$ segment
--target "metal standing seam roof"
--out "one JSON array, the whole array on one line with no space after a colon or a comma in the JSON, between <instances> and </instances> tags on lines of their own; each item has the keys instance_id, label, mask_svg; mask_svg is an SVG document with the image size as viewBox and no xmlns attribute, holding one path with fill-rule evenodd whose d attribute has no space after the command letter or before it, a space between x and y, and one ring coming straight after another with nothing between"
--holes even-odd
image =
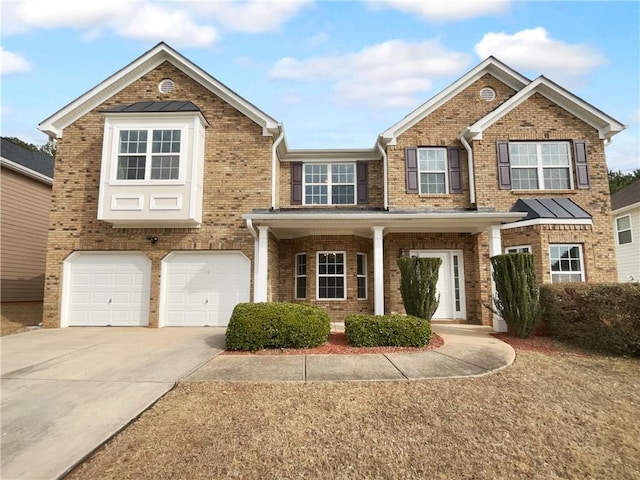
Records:
<instances>
[{"instance_id":1,"label":"metal standing seam roof","mask_svg":"<svg viewBox=\"0 0 640 480\"><path fill-rule=\"evenodd\" d=\"M196 105L189 101L157 101L155 102L137 102L132 104L120 105L105 109L100 111L107 113L144 113L151 112L155 113L160 112L199 112L200 110Z\"/></svg>"},{"instance_id":2,"label":"metal standing seam roof","mask_svg":"<svg viewBox=\"0 0 640 480\"><path fill-rule=\"evenodd\" d=\"M37 152L31 151L13 143L5 138L1 138L0 149L0 156L24 167L53 179L54 169L54 157L42 152Z\"/></svg>"},{"instance_id":3,"label":"metal standing seam roof","mask_svg":"<svg viewBox=\"0 0 640 480\"><path fill-rule=\"evenodd\" d=\"M520 199L516 202L511 210L513 212L526 212L527 216L521 221L535 219L592 219L591 215L571 200L567 198L534 198L532 199Z\"/></svg>"}]
</instances>

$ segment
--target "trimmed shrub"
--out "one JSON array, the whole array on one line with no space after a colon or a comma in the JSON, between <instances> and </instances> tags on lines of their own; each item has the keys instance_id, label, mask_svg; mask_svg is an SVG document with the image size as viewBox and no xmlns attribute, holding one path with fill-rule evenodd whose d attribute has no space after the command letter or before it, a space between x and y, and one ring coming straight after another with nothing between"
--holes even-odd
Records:
<instances>
[{"instance_id":1,"label":"trimmed shrub","mask_svg":"<svg viewBox=\"0 0 640 480\"><path fill-rule=\"evenodd\" d=\"M266 348L309 348L324 344L328 339L330 328L330 321L326 312L320 308L306 304L282 303L239 303L234 309L226 333L226 349L231 350L242 350L255 351Z\"/></svg>"},{"instance_id":2,"label":"trimmed shrub","mask_svg":"<svg viewBox=\"0 0 640 480\"><path fill-rule=\"evenodd\" d=\"M427 320L430 320L437 309L439 304L439 296L436 295L436 285L438 278L438 271L442 261L440 258L401 257L396 260L401 273L401 283L400 288L404 306L407 314Z\"/></svg>"},{"instance_id":3,"label":"trimmed shrub","mask_svg":"<svg viewBox=\"0 0 640 480\"><path fill-rule=\"evenodd\" d=\"M349 344L355 347L397 346L406 347L419 347L427 345L431 339L431 327L429 321L414 316L402 315L379 315L353 314L345 317L345 332Z\"/></svg>"},{"instance_id":4,"label":"trimmed shrub","mask_svg":"<svg viewBox=\"0 0 640 480\"><path fill-rule=\"evenodd\" d=\"M493 277L496 287L496 295L493 301L498 312L505 321L510 332L515 336L521 338L528 338L536 325L539 315L539 286L536 279L533 255L526 253L518 253L514 254L498 255L490 258L493 268Z\"/></svg>"},{"instance_id":5,"label":"trimmed shrub","mask_svg":"<svg viewBox=\"0 0 640 480\"><path fill-rule=\"evenodd\" d=\"M596 284L568 283L566 284L544 285L540 287L540 300L544 322L550 334L565 342L596 352L640 357L640 284Z\"/></svg>"}]
</instances>

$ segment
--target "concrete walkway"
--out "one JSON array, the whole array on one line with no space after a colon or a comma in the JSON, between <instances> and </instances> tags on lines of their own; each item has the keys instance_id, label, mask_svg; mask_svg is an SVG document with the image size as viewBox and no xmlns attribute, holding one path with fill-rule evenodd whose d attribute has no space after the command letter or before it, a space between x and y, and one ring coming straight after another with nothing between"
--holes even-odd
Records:
<instances>
[{"instance_id":1,"label":"concrete walkway","mask_svg":"<svg viewBox=\"0 0 640 480\"><path fill-rule=\"evenodd\" d=\"M514 360L515 354L510 346L490 336L488 327L461 325L437 325L433 328L446 342L440 349L425 352L363 355L219 355L224 346L224 328L74 328L41 330L1 337L1 454L0 477L4 480L58 479L174 387L176 381L238 381L242 382L398 380L479 376L506 367Z\"/></svg>"},{"instance_id":2,"label":"concrete walkway","mask_svg":"<svg viewBox=\"0 0 640 480\"><path fill-rule=\"evenodd\" d=\"M251 382L305 382L415 380L434 378L455 378L481 376L501 369L511 364L515 358L515 352L511 346L491 336L492 328L470 325L451 325L435 324L433 330L443 338L445 345L439 349L415 353L398 353L343 355L220 355L187 377L184 381Z\"/></svg>"}]
</instances>

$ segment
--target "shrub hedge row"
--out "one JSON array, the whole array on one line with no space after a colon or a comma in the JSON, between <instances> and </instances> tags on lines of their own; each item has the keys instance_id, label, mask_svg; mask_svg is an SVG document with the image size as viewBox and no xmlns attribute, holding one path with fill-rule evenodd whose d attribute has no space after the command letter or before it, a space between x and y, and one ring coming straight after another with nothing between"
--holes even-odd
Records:
<instances>
[{"instance_id":1,"label":"shrub hedge row","mask_svg":"<svg viewBox=\"0 0 640 480\"><path fill-rule=\"evenodd\" d=\"M347 315L344 322L346 335L349 345L357 347L394 346L419 347L427 345L431 338L431 329L430 322L413 316L397 315L383 315L379 316L362 314Z\"/></svg>"},{"instance_id":2,"label":"shrub hedge row","mask_svg":"<svg viewBox=\"0 0 640 480\"><path fill-rule=\"evenodd\" d=\"M308 348L318 346L326 343L330 330L330 321L326 312L320 308L307 304L275 303L241 303L236 306L232 314L226 333L226 349L231 350L255 351L266 348Z\"/></svg>"},{"instance_id":3,"label":"shrub hedge row","mask_svg":"<svg viewBox=\"0 0 640 480\"><path fill-rule=\"evenodd\" d=\"M550 334L563 341L597 352L621 355L640 356L640 284L593 284L569 283L567 284L545 285L540 286L540 302L542 309L544 322Z\"/></svg>"}]
</instances>

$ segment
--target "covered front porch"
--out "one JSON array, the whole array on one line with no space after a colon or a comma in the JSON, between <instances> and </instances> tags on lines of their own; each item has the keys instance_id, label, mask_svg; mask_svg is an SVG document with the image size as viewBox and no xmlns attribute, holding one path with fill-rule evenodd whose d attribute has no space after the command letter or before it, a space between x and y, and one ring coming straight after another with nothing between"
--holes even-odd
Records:
<instances>
[{"instance_id":1,"label":"covered front porch","mask_svg":"<svg viewBox=\"0 0 640 480\"><path fill-rule=\"evenodd\" d=\"M481 304L491 300L493 290L488 257L501 253L500 225L520 219L524 214L517 212L452 210L448 211L312 210L292 210L256 211L242 216L255 239L254 282L253 301L303 301L321 305L335 321L341 321L349 313L371 313L379 315L404 311L399 286L400 279L396 259L401 255L424 256L437 256L443 259L438 289L441 296L441 307L434 318L492 325L497 330L503 329Z\"/></svg>"}]
</instances>

